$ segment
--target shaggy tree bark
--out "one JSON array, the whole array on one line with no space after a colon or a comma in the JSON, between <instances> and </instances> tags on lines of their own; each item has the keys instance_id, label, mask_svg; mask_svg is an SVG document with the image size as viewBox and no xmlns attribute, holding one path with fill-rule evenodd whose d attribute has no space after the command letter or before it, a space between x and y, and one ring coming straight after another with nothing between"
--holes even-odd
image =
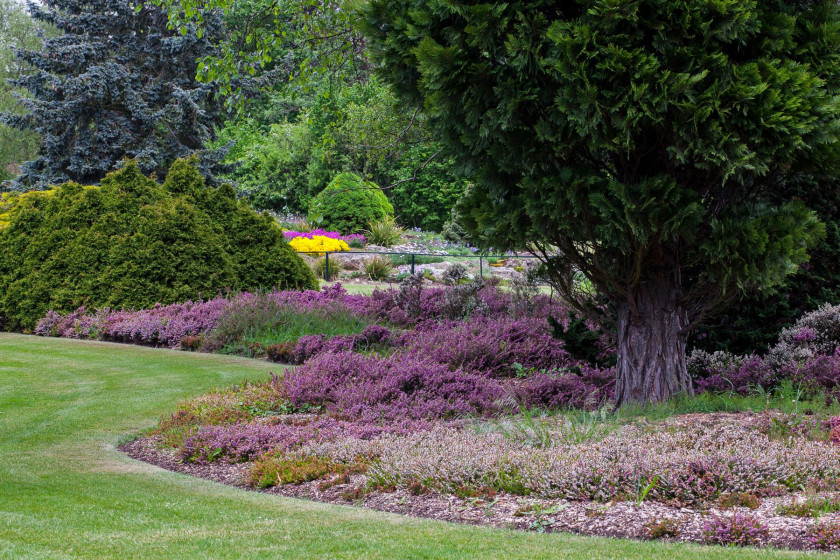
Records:
<instances>
[{"instance_id":1,"label":"shaggy tree bark","mask_svg":"<svg viewBox=\"0 0 840 560\"><path fill-rule=\"evenodd\" d=\"M662 402L677 393L693 394L693 389L686 365L686 345L688 314L681 304L682 290L678 274L640 283L630 301L618 303L616 386L616 405L621 406L630 403Z\"/></svg>"}]
</instances>

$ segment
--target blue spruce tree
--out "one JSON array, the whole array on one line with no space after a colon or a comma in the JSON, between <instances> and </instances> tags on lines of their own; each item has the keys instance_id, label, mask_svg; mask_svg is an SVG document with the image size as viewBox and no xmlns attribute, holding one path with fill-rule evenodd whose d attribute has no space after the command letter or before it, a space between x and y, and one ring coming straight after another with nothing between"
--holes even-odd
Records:
<instances>
[{"instance_id":1,"label":"blue spruce tree","mask_svg":"<svg viewBox=\"0 0 840 560\"><path fill-rule=\"evenodd\" d=\"M132 3L125 0L46 0L40 4L28 3L33 19L51 24L63 32L60 36L45 40L40 50L19 50L16 56L36 67L38 71L12 83L29 91L32 97L21 99L28 112L22 115L7 114L0 116L3 122L20 129L37 131L44 138L39 157L24 164L22 173L6 187L12 190L42 189L71 180L84 184L96 183L125 158L135 159L143 172L163 177L174 159L198 153L202 173L208 177L219 171L221 153L203 149L223 115L223 106L211 84L195 81L198 59L214 53L213 42L224 32L221 18L206 17L201 31L189 27L173 30L167 29L167 15L157 7Z\"/></svg>"}]
</instances>

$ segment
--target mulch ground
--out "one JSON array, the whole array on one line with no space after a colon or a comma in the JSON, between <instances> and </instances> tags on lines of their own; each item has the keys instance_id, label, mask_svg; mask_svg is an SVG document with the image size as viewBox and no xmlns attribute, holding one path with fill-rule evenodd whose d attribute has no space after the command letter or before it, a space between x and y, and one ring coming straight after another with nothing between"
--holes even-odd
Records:
<instances>
[{"instance_id":1,"label":"mulch ground","mask_svg":"<svg viewBox=\"0 0 840 560\"><path fill-rule=\"evenodd\" d=\"M172 449L162 447L156 438L148 436L123 445L119 448L130 457L170 470L250 490L328 503L350 505L381 511L452 522L542 532L566 532L584 535L642 539L649 539L647 524L672 519L677 523L680 533L663 541L704 542L704 524L714 515L731 515L737 512L751 515L759 519L769 530L769 538L760 544L781 548L802 550L811 548L807 538L807 530L817 521L813 519L780 516L776 512L777 504L790 502L793 497L765 498L758 508L700 509L674 507L654 502L622 502L600 503L534 499L504 494L491 498L462 498L451 495L432 494L415 495L401 489L391 492L359 492L365 485L365 475L355 475L345 482L326 488L322 481L260 489L249 486L246 481L250 465L221 463L201 464L180 462ZM819 522L840 521L840 514L829 514L820 518Z\"/></svg>"}]
</instances>

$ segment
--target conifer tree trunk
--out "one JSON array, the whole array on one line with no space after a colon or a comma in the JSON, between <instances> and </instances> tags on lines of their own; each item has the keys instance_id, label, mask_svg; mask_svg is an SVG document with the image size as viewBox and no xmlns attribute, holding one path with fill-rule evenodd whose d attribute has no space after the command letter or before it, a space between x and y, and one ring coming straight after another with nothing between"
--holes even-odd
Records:
<instances>
[{"instance_id":1,"label":"conifer tree trunk","mask_svg":"<svg viewBox=\"0 0 840 560\"><path fill-rule=\"evenodd\" d=\"M688 323L687 313L679 301L683 293L678 272L656 280L640 283L632 296L632 302L622 302L618 306L617 343L618 359L616 367L616 402L619 407L629 403L660 402L679 392L693 395L693 389L686 365L686 327Z\"/></svg>"}]
</instances>

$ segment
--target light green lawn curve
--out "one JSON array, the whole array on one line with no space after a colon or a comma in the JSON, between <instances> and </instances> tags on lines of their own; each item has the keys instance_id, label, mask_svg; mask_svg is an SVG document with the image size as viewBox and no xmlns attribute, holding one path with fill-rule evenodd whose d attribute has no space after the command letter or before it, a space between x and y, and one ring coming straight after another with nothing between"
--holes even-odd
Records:
<instances>
[{"instance_id":1,"label":"light green lawn curve","mask_svg":"<svg viewBox=\"0 0 840 560\"><path fill-rule=\"evenodd\" d=\"M0 559L225 559L230 558L347 559L517 558L540 559L591 558L760 559L814 556L781 551L740 550L529 533L471 527L278 497L234 488L166 471L125 457L115 447L124 436L146 429L183 398L247 379L263 379L275 366L260 361L111 344L0 334Z\"/></svg>"}]
</instances>

